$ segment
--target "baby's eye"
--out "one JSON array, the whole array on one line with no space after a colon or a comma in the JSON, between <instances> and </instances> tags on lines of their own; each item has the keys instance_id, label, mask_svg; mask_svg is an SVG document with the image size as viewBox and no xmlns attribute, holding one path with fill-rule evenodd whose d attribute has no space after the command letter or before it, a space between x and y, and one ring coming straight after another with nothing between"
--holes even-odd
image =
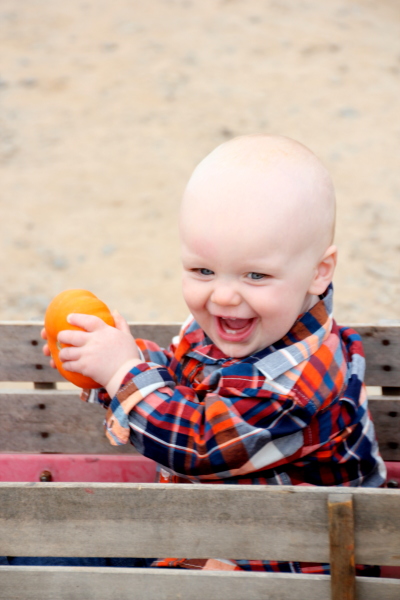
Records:
<instances>
[{"instance_id":1,"label":"baby's eye","mask_svg":"<svg viewBox=\"0 0 400 600\"><path fill-rule=\"evenodd\" d=\"M264 274L253 272L251 272L247 274L247 276L248 278L254 281L263 280L261 279L268 277Z\"/></svg>"},{"instance_id":2,"label":"baby's eye","mask_svg":"<svg viewBox=\"0 0 400 600\"><path fill-rule=\"evenodd\" d=\"M204 276L210 276L214 274L215 273L211 270L206 268L197 268L199 269L195 269L195 271Z\"/></svg>"}]
</instances>

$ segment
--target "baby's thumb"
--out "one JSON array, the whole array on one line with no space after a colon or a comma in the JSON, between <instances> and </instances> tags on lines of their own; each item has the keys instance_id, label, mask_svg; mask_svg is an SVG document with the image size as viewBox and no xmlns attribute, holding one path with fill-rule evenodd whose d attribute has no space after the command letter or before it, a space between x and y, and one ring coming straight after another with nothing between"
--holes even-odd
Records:
<instances>
[{"instance_id":1,"label":"baby's thumb","mask_svg":"<svg viewBox=\"0 0 400 600\"><path fill-rule=\"evenodd\" d=\"M122 332L130 334L130 330L129 326L127 322L117 310L113 310L112 313L113 319L114 317L115 326L118 330L122 331Z\"/></svg>"}]
</instances>

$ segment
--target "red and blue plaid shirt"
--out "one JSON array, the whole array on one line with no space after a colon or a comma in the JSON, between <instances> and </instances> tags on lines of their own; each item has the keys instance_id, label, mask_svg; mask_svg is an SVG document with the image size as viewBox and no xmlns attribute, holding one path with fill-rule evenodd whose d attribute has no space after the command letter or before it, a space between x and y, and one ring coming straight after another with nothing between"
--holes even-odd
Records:
<instances>
[{"instance_id":1,"label":"red and blue plaid shirt","mask_svg":"<svg viewBox=\"0 0 400 600\"><path fill-rule=\"evenodd\" d=\"M363 380L365 363L360 336L352 329L338 327L332 317L332 285L315 306L299 318L285 337L273 345L245 358L227 358L209 339L193 319L185 323L178 341L165 351L150 341L136 340L145 360L126 375L116 395L112 400L103 392L98 392L98 400L107 407L106 432L112 444L132 443L140 453L158 462L174 481L236 484L380 486L385 482L385 467L379 453ZM310 572L310 567L293 567L294 563L261 563L257 566L247 562L233 568L255 568L265 570L292 570ZM327 566L318 566L312 572L327 573Z\"/></svg>"}]
</instances>

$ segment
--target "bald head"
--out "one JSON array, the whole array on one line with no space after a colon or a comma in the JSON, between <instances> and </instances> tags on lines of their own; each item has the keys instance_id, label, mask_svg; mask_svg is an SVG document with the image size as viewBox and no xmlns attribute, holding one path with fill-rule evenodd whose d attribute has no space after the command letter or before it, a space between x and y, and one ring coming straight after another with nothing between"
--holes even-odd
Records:
<instances>
[{"instance_id":1,"label":"bald head","mask_svg":"<svg viewBox=\"0 0 400 600\"><path fill-rule=\"evenodd\" d=\"M230 227L239 237L243 229L273 224L276 229L281 232L283 239L292 243L294 251L307 246L321 255L333 241L335 217L335 196L332 181L326 169L315 155L303 145L286 137L261 135L239 137L220 145L203 160L194 171L185 190L181 211L181 235L186 236L189 229L196 228L200 222L207 222L209 227L215 230L215 235L221 235L224 228Z\"/></svg>"}]
</instances>

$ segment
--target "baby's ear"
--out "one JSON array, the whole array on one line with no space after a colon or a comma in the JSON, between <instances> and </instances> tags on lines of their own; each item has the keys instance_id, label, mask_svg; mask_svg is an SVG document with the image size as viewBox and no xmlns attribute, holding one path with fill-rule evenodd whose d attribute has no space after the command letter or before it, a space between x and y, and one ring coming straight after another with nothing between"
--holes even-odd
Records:
<instances>
[{"instance_id":1,"label":"baby's ear","mask_svg":"<svg viewBox=\"0 0 400 600\"><path fill-rule=\"evenodd\" d=\"M309 293L315 295L320 295L325 292L325 291L332 280L337 260L337 247L333 245L329 246L316 268L314 278L309 289Z\"/></svg>"}]
</instances>

